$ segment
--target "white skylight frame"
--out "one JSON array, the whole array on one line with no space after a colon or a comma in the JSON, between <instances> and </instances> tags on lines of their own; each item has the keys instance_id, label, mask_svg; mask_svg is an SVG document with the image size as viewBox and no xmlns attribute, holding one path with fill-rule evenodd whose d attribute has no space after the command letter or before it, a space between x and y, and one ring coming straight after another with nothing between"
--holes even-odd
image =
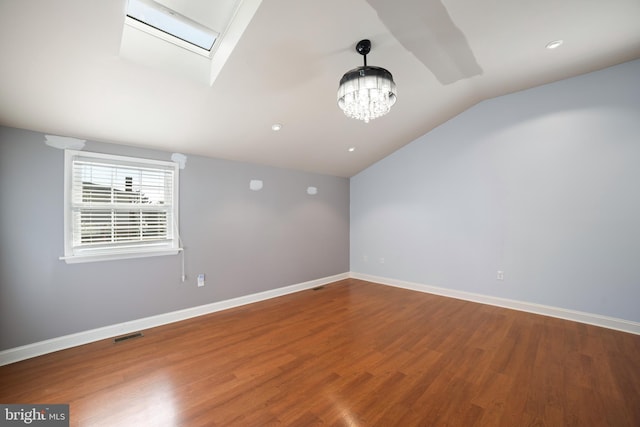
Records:
<instances>
[{"instance_id":1,"label":"white skylight frame","mask_svg":"<svg viewBox=\"0 0 640 427\"><path fill-rule=\"evenodd\" d=\"M211 57L212 50L219 33L152 0L128 0L126 12L125 23L133 27L183 48L207 57Z\"/></svg>"}]
</instances>

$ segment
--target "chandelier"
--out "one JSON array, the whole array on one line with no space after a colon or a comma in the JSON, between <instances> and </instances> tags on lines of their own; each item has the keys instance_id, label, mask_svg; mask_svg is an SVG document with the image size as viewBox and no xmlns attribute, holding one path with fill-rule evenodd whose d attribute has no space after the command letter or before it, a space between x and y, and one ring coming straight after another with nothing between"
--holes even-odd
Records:
<instances>
[{"instance_id":1,"label":"chandelier","mask_svg":"<svg viewBox=\"0 0 640 427\"><path fill-rule=\"evenodd\" d=\"M337 95L338 105L348 117L363 120L366 124L371 120L387 114L396 101L396 85L393 80L392 74L384 68L367 65L366 55L371 51L371 41L362 39L356 46L356 51L364 56L364 66L358 67L349 71L341 78Z\"/></svg>"}]
</instances>

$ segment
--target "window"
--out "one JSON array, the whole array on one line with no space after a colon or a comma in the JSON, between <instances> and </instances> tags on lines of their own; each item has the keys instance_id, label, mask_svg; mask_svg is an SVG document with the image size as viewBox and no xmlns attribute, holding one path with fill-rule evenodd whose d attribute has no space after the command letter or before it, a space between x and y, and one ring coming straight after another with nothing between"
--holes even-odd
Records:
<instances>
[{"instance_id":1,"label":"window","mask_svg":"<svg viewBox=\"0 0 640 427\"><path fill-rule=\"evenodd\" d=\"M178 167L176 163L133 158L70 150L65 150L65 255L63 259L68 263L160 255L176 254L180 251L178 231Z\"/></svg>"},{"instance_id":2,"label":"window","mask_svg":"<svg viewBox=\"0 0 640 427\"><path fill-rule=\"evenodd\" d=\"M129 25L174 44L205 56L209 57L218 33L152 0L128 0L125 22Z\"/></svg>"}]
</instances>

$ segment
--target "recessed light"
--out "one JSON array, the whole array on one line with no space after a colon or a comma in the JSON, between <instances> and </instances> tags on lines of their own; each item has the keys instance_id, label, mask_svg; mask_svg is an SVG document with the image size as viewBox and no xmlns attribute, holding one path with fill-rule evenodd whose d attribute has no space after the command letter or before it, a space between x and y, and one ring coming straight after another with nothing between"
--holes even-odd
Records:
<instances>
[{"instance_id":1,"label":"recessed light","mask_svg":"<svg viewBox=\"0 0 640 427\"><path fill-rule=\"evenodd\" d=\"M555 49L559 47L563 44L563 40L556 40L549 42L546 46L546 48L551 50Z\"/></svg>"},{"instance_id":2,"label":"recessed light","mask_svg":"<svg viewBox=\"0 0 640 427\"><path fill-rule=\"evenodd\" d=\"M272 130L278 132L276 131L280 131L282 129L282 125L278 123L274 124L271 127Z\"/></svg>"},{"instance_id":3,"label":"recessed light","mask_svg":"<svg viewBox=\"0 0 640 427\"><path fill-rule=\"evenodd\" d=\"M355 151L355 147L352 147L348 148L349 153L350 152L354 152Z\"/></svg>"}]
</instances>

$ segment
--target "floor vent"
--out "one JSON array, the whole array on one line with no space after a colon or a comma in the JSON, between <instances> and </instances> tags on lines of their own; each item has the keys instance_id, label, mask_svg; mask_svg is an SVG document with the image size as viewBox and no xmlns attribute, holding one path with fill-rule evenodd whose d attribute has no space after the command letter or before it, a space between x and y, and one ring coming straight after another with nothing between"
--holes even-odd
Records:
<instances>
[{"instance_id":1,"label":"floor vent","mask_svg":"<svg viewBox=\"0 0 640 427\"><path fill-rule=\"evenodd\" d=\"M118 343L123 341L132 339L142 337L144 336L142 332L136 332L138 333L133 333L128 335L117 337L114 340L115 343Z\"/></svg>"}]
</instances>

